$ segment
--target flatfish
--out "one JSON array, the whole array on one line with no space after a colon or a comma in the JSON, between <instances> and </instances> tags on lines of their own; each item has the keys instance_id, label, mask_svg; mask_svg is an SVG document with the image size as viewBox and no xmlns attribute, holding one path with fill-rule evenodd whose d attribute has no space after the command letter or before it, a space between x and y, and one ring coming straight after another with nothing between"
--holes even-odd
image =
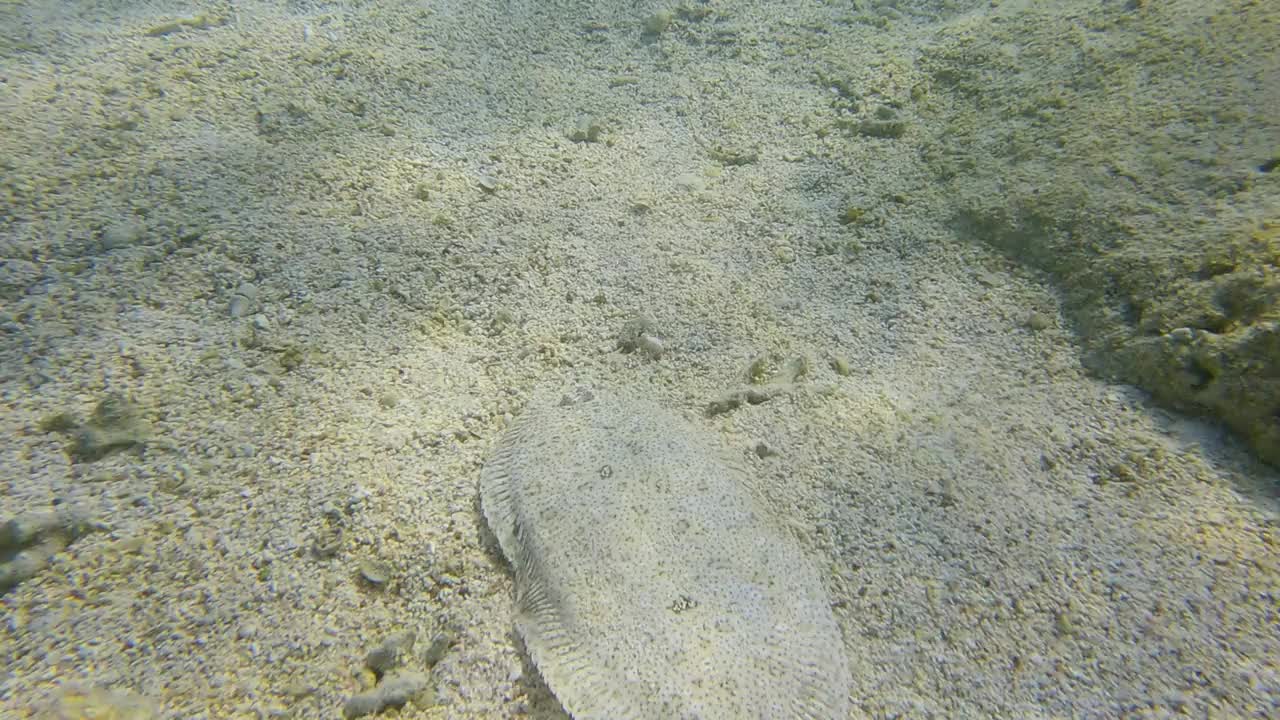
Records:
<instances>
[{"instance_id":1,"label":"flatfish","mask_svg":"<svg viewBox=\"0 0 1280 720\"><path fill-rule=\"evenodd\" d=\"M843 643L817 570L794 536L782 528L751 495L744 472L706 432L650 401L620 397L588 399L565 405L545 404L528 409L503 437L480 475L482 511L514 573L516 626L536 667L568 713L577 719L720 720L848 717L850 676Z\"/></svg>"}]
</instances>

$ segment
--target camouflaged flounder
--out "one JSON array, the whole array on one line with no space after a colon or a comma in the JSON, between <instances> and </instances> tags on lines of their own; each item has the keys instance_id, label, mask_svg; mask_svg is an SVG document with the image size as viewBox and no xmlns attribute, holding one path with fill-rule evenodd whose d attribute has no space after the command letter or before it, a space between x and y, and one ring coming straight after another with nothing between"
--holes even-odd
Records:
<instances>
[{"instance_id":1,"label":"camouflaged flounder","mask_svg":"<svg viewBox=\"0 0 1280 720\"><path fill-rule=\"evenodd\" d=\"M792 536L773 521L748 491L741 468L723 455L708 434L646 400L593 399L568 405L546 404L526 411L500 443L480 476L482 510L515 574L516 626L546 683L574 718L647 719L848 718L849 675L842 639L815 567Z\"/></svg>"}]
</instances>

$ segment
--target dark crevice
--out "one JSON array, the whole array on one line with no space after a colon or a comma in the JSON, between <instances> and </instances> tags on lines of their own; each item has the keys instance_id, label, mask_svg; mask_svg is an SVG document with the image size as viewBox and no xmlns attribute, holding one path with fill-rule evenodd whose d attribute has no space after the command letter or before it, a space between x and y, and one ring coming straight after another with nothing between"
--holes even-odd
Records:
<instances>
[{"instance_id":1,"label":"dark crevice","mask_svg":"<svg viewBox=\"0 0 1280 720\"><path fill-rule=\"evenodd\" d=\"M1191 389L1195 391L1200 391L1206 388L1214 379L1214 373L1197 360L1192 360L1188 362L1187 370L1192 379L1191 382Z\"/></svg>"}]
</instances>

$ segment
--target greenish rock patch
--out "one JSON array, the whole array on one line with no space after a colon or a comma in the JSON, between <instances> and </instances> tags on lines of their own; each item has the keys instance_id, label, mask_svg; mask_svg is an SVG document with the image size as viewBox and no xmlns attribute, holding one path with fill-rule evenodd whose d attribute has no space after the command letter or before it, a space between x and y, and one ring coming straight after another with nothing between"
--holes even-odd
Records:
<instances>
[{"instance_id":1,"label":"greenish rock patch","mask_svg":"<svg viewBox=\"0 0 1280 720\"><path fill-rule=\"evenodd\" d=\"M1066 311L1086 350L1086 363L1101 375L1140 386L1168 407L1218 418L1246 439L1262 459L1280 465L1280 182L1271 170L1280 129L1280 90L1264 79L1280 76L1280 54L1275 51L1274 27L1280 22L1280 6L1233 2L1210 6L1181 0L1161 4L1089 6L1067 3L998 11L945 27L919 63L932 82L919 105L927 110L933 135L923 140L922 155L942 181L954 205L956 230L1051 276L1061 289ZM1081 52L1084 36L1107 38Z\"/></svg>"},{"instance_id":2,"label":"greenish rock patch","mask_svg":"<svg viewBox=\"0 0 1280 720\"><path fill-rule=\"evenodd\" d=\"M141 416L141 410L125 395L118 393L110 393L96 406L89 420L75 430L72 451L73 458L81 462L90 462L101 459L112 452L136 446L146 442L152 435L151 425Z\"/></svg>"}]
</instances>

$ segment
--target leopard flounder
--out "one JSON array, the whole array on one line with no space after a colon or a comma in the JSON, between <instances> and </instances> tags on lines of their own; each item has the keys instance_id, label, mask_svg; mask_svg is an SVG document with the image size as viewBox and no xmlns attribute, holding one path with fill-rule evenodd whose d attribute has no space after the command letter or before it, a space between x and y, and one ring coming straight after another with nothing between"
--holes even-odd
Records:
<instances>
[{"instance_id":1,"label":"leopard flounder","mask_svg":"<svg viewBox=\"0 0 1280 720\"><path fill-rule=\"evenodd\" d=\"M485 517L515 573L516 626L546 683L573 718L717 720L848 717L850 679L843 643L817 571L792 535L780 527L751 495L740 467L720 452L708 434L649 401L619 398L597 399L528 409L501 441L480 475L481 502Z\"/></svg>"}]
</instances>

